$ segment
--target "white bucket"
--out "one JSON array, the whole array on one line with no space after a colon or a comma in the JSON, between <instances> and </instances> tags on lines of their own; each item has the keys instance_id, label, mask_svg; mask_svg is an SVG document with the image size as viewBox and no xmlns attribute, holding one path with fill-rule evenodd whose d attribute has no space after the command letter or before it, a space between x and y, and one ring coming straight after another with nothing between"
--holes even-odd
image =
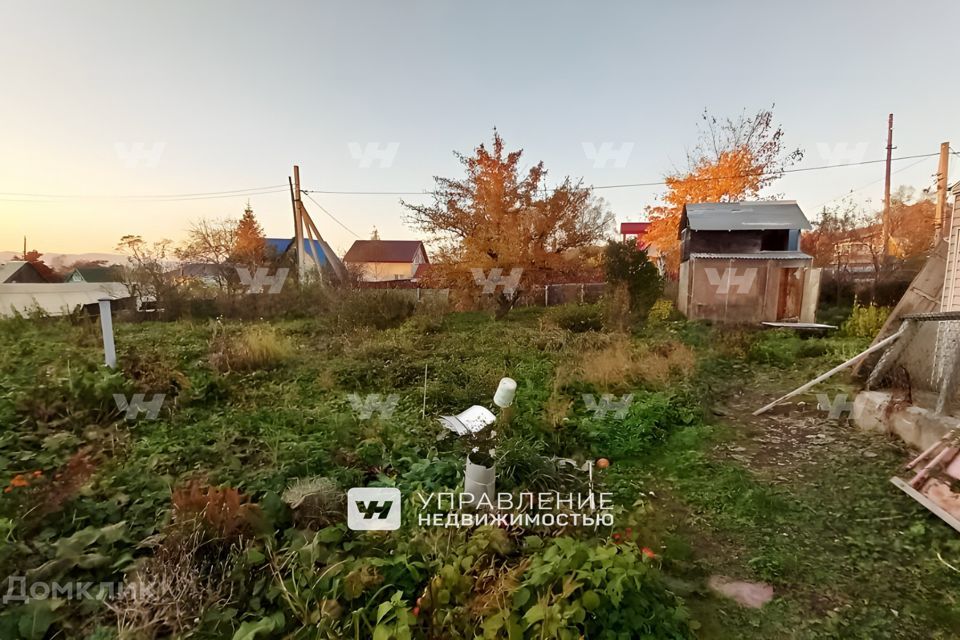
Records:
<instances>
[{"instance_id":1,"label":"white bucket","mask_svg":"<svg viewBox=\"0 0 960 640\"><path fill-rule=\"evenodd\" d=\"M496 466L488 467L472 462L468 454L466 463L464 487L464 493L472 496L473 500L472 504L477 505L481 501L481 496L486 495L487 499L484 504L494 505L495 493Z\"/></svg>"},{"instance_id":2,"label":"white bucket","mask_svg":"<svg viewBox=\"0 0 960 640\"><path fill-rule=\"evenodd\" d=\"M494 396L494 403L501 408L505 408L512 405L515 397L517 386L516 381L508 377L503 377L500 382Z\"/></svg>"}]
</instances>

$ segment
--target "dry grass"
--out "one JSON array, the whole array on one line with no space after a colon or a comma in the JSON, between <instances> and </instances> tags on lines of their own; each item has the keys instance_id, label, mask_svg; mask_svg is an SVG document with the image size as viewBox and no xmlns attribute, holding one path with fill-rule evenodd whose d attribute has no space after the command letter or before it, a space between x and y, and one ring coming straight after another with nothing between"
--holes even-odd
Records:
<instances>
[{"instance_id":1,"label":"dry grass","mask_svg":"<svg viewBox=\"0 0 960 640\"><path fill-rule=\"evenodd\" d=\"M281 335L270 325L243 328L238 334L230 335L221 329L214 332L210 361L214 368L221 372L236 370L240 371L272 368L289 359L294 354L294 346L288 338Z\"/></svg>"},{"instance_id":2,"label":"dry grass","mask_svg":"<svg viewBox=\"0 0 960 640\"><path fill-rule=\"evenodd\" d=\"M602 344L589 348L578 349L569 366L563 368L558 376L560 385L577 380L592 384L600 389L613 391L638 383L659 387L692 374L696 364L695 354L688 346L676 341L669 341L653 345L644 343L636 344L625 335L615 334Z\"/></svg>"}]
</instances>

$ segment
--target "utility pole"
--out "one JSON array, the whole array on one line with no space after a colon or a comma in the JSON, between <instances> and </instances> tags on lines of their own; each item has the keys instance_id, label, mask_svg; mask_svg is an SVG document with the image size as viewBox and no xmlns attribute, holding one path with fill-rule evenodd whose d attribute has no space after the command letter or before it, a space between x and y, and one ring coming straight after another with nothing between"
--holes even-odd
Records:
<instances>
[{"instance_id":1,"label":"utility pole","mask_svg":"<svg viewBox=\"0 0 960 640\"><path fill-rule=\"evenodd\" d=\"M295 238L297 257L297 270L299 282L303 282L305 272L303 230L302 208L300 186L299 166L294 164L293 171L293 176L292 191L294 220Z\"/></svg>"},{"instance_id":2,"label":"utility pole","mask_svg":"<svg viewBox=\"0 0 960 640\"><path fill-rule=\"evenodd\" d=\"M881 267L885 265L887 260L888 255L890 232L890 201L891 179L891 168L893 144L893 114L891 113L888 118L888 128L885 179L884 204L882 223L882 260Z\"/></svg>"},{"instance_id":3,"label":"utility pole","mask_svg":"<svg viewBox=\"0 0 960 640\"><path fill-rule=\"evenodd\" d=\"M950 142L942 142L940 148L939 164L937 176L937 189L936 210L934 224L934 248L937 246L943 234L944 216L946 208L948 177L949 155Z\"/></svg>"}]
</instances>

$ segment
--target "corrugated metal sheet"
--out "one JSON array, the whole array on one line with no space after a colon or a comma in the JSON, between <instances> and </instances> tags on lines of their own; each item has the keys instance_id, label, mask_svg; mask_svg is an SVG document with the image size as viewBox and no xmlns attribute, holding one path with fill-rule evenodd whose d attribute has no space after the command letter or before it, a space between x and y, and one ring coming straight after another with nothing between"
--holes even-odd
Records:
<instances>
[{"instance_id":1,"label":"corrugated metal sheet","mask_svg":"<svg viewBox=\"0 0 960 640\"><path fill-rule=\"evenodd\" d=\"M734 231L776 229L812 229L811 225L795 201L754 201L748 202L714 203L692 203L684 206L684 216L689 227L695 231L708 230Z\"/></svg>"},{"instance_id":2,"label":"corrugated metal sheet","mask_svg":"<svg viewBox=\"0 0 960 640\"><path fill-rule=\"evenodd\" d=\"M689 256L693 259L736 259L759 260L797 260L812 259L812 257L802 252L796 251L762 251L754 253L693 253Z\"/></svg>"},{"instance_id":3,"label":"corrugated metal sheet","mask_svg":"<svg viewBox=\"0 0 960 640\"><path fill-rule=\"evenodd\" d=\"M0 284L0 317L12 316L16 313L27 315L38 309L49 315L65 315L74 311L77 307L95 303L102 298L116 300L130 297L130 293L125 285L118 283L48 283L42 284L30 283Z\"/></svg>"}]
</instances>

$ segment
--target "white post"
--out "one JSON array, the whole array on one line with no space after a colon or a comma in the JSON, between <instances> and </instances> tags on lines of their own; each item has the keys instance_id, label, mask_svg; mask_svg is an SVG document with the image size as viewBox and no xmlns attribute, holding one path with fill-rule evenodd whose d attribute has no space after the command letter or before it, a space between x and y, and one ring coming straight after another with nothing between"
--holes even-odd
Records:
<instances>
[{"instance_id":1,"label":"white post","mask_svg":"<svg viewBox=\"0 0 960 640\"><path fill-rule=\"evenodd\" d=\"M104 298L99 300L99 308L106 366L110 368L116 368L116 353L114 339L112 319L111 300Z\"/></svg>"}]
</instances>

